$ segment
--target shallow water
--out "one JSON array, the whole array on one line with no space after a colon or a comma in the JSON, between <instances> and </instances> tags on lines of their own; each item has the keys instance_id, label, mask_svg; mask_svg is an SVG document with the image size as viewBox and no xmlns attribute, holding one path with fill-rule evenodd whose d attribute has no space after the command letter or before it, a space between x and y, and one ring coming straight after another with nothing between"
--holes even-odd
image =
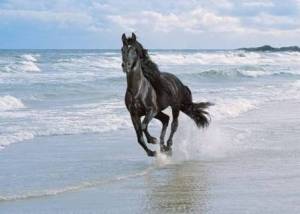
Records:
<instances>
[{"instance_id":1,"label":"shallow water","mask_svg":"<svg viewBox=\"0 0 300 214\"><path fill-rule=\"evenodd\" d=\"M125 77L120 68L120 55L118 51L78 50L59 51L55 50L19 50L17 51L0 51L0 213L189 213L298 213L300 208L297 202L300 197L299 185L300 181L300 116L300 54L291 52L273 53L252 53L237 51L150 51L152 59L160 66L161 70L174 73L190 88L196 101L210 100L216 104L209 110L212 115L212 124L208 129L198 130L189 118L180 114L179 129L174 138L173 157L161 155L154 159L149 159L138 145L128 114L123 103L123 98L126 87ZM160 124L153 121L150 128L152 133L158 136Z\"/></svg>"}]
</instances>

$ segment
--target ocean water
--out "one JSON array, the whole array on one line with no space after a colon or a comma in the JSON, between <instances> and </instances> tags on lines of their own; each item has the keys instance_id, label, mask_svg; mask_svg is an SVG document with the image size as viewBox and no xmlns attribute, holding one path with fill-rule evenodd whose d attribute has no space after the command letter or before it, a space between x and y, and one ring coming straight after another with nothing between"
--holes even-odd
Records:
<instances>
[{"instance_id":1,"label":"ocean water","mask_svg":"<svg viewBox=\"0 0 300 214\"><path fill-rule=\"evenodd\" d=\"M173 157L168 157L162 154L155 158L148 158L138 144L129 116L124 104L124 96L126 88L126 78L121 69L120 50L0 50L0 213L218 213L299 213L300 179L300 52L250 52L226 50L211 51L203 50L150 50L151 57L159 66L160 70L172 73L179 77L191 89L194 101L210 101L216 104L209 109L212 122L207 129L199 130L188 117L181 113L179 123L179 128L174 138ZM158 137L161 126L159 122L154 120L149 127L152 134ZM158 146L148 145L155 150ZM170 110L166 108L165 113L170 114Z\"/></svg>"}]
</instances>

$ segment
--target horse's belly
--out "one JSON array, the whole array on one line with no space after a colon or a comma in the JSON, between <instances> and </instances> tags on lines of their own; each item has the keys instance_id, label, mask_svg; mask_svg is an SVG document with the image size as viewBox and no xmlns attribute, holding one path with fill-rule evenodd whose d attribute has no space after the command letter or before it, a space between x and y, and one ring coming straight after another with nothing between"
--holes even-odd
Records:
<instances>
[{"instance_id":1,"label":"horse's belly","mask_svg":"<svg viewBox=\"0 0 300 214\"><path fill-rule=\"evenodd\" d=\"M158 101L160 110L163 110L169 106L170 106L170 96L168 94L164 93L157 97Z\"/></svg>"}]
</instances>

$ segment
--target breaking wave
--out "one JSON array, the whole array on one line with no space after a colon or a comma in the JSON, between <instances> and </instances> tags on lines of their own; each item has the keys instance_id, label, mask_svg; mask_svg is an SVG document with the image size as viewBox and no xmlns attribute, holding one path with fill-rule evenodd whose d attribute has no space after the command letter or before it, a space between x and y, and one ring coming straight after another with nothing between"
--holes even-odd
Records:
<instances>
[{"instance_id":1,"label":"breaking wave","mask_svg":"<svg viewBox=\"0 0 300 214\"><path fill-rule=\"evenodd\" d=\"M25 55L21 55L21 59L22 58L28 61L37 62L37 60L33 55L27 54L23 54Z\"/></svg>"},{"instance_id":2,"label":"breaking wave","mask_svg":"<svg viewBox=\"0 0 300 214\"><path fill-rule=\"evenodd\" d=\"M7 96L0 97L0 111L11 110L22 108L23 108L26 106L22 103L23 102L15 97L9 95L5 95Z\"/></svg>"},{"instance_id":3,"label":"breaking wave","mask_svg":"<svg viewBox=\"0 0 300 214\"><path fill-rule=\"evenodd\" d=\"M219 120L227 118L231 118L236 117L243 113L247 112L256 108L258 108L257 105L258 102L243 98L239 98L235 99L215 99L216 105L212 106L209 111L213 119Z\"/></svg>"},{"instance_id":4,"label":"breaking wave","mask_svg":"<svg viewBox=\"0 0 300 214\"><path fill-rule=\"evenodd\" d=\"M69 135L75 134L96 133L100 133L132 127L128 114L121 114L117 112L125 111L123 104L120 102L103 102L101 103L83 104L81 105L69 106L65 108L53 110L38 110L24 109L24 111L3 112L0 116L0 118L15 120L19 120L18 124L13 124L12 127L3 127L0 136L0 148L3 148L11 144L31 139L38 136ZM29 126L23 121L31 121Z\"/></svg>"},{"instance_id":5,"label":"breaking wave","mask_svg":"<svg viewBox=\"0 0 300 214\"><path fill-rule=\"evenodd\" d=\"M8 118L21 121L14 125L14 129L7 129L4 127L0 136L0 144L2 148L10 144L24 141L39 136L66 135L90 133L100 133L123 129L127 129L132 127L129 116L122 101L118 100L107 102L83 104L65 107L60 109L46 110L38 110L22 109L18 111L6 111L25 107L23 103L14 97L7 96L2 99L2 109L6 109L2 113L0 117L4 118ZM216 104L208 109L210 113L213 121L219 121L240 116L240 115L252 110L259 108L265 103L272 101L279 101L291 99L300 99L300 84L298 80L292 83L282 87L270 86L264 86L253 89L246 88L226 89L223 88L207 90L206 92L200 92L207 95L207 98L199 97L199 92L194 92L194 100L199 101L210 101ZM31 121L31 126L27 126L22 121ZM231 94L239 92L239 97L231 97ZM223 97L219 95L222 93Z\"/></svg>"},{"instance_id":6,"label":"breaking wave","mask_svg":"<svg viewBox=\"0 0 300 214\"><path fill-rule=\"evenodd\" d=\"M265 53L261 53L238 51L219 51L209 52L198 51L193 53L187 52L168 52L162 53L152 52L151 56L155 62L159 64L174 65L193 65L197 64L202 65L280 65L284 64L293 65L293 64L300 65L300 53L296 52Z\"/></svg>"},{"instance_id":7,"label":"breaking wave","mask_svg":"<svg viewBox=\"0 0 300 214\"><path fill-rule=\"evenodd\" d=\"M15 54L9 57L0 54L0 67L1 83L5 83L4 90L14 84L14 90L18 90L18 82L22 83L20 90L29 89L27 98L31 96L41 97L41 102L44 106L43 99L47 100L47 106L43 109L34 109L35 102L32 109L26 108L22 101L12 96L0 96L0 123L2 127L0 137L0 145L3 147L13 143L24 141L39 136L63 135L89 133L99 133L132 127L128 113L121 98L111 102L110 97L124 93L123 89L126 84L125 75L121 70L121 58L119 52L97 53L62 53L53 54ZM300 97L299 82L277 86L269 82L262 84L258 83L252 87L248 82L254 83L256 77L273 76L278 76L285 81L286 76L298 77L300 73L300 53L254 53L238 51L215 51L211 52L199 51L190 52L186 51L149 51L154 61L160 66L175 66L172 70L165 70L180 75L180 79L190 85L195 98L198 92L207 100L217 104L209 109L213 120L221 120L238 116L246 112L260 107L260 105L271 100L297 99ZM221 79L232 78L236 79L247 78L244 82L223 87ZM69 105L70 94L76 96L88 103L83 105ZM55 100L58 96L64 103L56 108ZM198 80L198 76L212 79L215 81ZM28 74L28 72L36 72L40 71L39 65L43 69L44 73ZM7 128L1 122L5 120L11 122ZM98 89L101 84L105 86L100 88L100 95ZM246 83L242 89L237 87ZM107 91L102 89L109 85ZM224 84L232 84L231 80ZM85 100L84 95L88 95Z\"/></svg>"},{"instance_id":8,"label":"breaking wave","mask_svg":"<svg viewBox=\"0 0 300 214\"><path fill-rule=\"evenodd\" d=\"M40 72L40 70L36 63L37 61L37 60L33 55L27 54L25 54L21 56L22 60L23 58L24 60L20 62L20 64L19 69L24 72Z\"/></svg>"},{"instance_id":9,"label":"breaking wave","mask_svg":"<svg viewBox=\"0 0 300 214\"><path fill-rule=\"evenodd\" d=\"M294 71L289 70L283 71L269 71L262 68L258 69L251 69L236 68L232 69L214 70L209 70L197 73L190 74L193 75L198 75L202 77L211 78L221 78L219 79L225 78L223 79L232 78L254 78L268 76L300 76L300 72L298 73Z\"/></svg>"},{"instance_id":10,"label":"breaking wave","mask_svg":"<svg viewBox=\"0 0 300 214\"><path fill-rule=\"evenodd\" d=\"M5 60L3 60L2 66L0 63L0 71L2 71L2 73L16 73L21 72L19 73L34 72L39 72L41 71L38 65L37 64L38 61L36 57L39 55L35 56L30 54L24 54L24 55L8 58Z\"/></svg>"}]
</instances>

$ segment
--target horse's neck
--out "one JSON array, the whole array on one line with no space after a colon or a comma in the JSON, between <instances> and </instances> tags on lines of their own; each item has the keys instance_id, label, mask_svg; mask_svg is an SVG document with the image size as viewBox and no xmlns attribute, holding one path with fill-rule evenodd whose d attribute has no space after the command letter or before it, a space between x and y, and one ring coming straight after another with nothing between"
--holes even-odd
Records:
<instances>
[{"instance_id":1,"label":"horse's neck","mask_svg":"<svg viewBox=\"0 0 300 214\"><path fill-rule=\"evenodd\" d=\"M127 74L127 90L128 90L135 96L137 96L139 93L142 87L142 86L146 80L146 79L143 74L142 69L140 63L135 70L131 71Z\"/></svg>"}]
</instances>

